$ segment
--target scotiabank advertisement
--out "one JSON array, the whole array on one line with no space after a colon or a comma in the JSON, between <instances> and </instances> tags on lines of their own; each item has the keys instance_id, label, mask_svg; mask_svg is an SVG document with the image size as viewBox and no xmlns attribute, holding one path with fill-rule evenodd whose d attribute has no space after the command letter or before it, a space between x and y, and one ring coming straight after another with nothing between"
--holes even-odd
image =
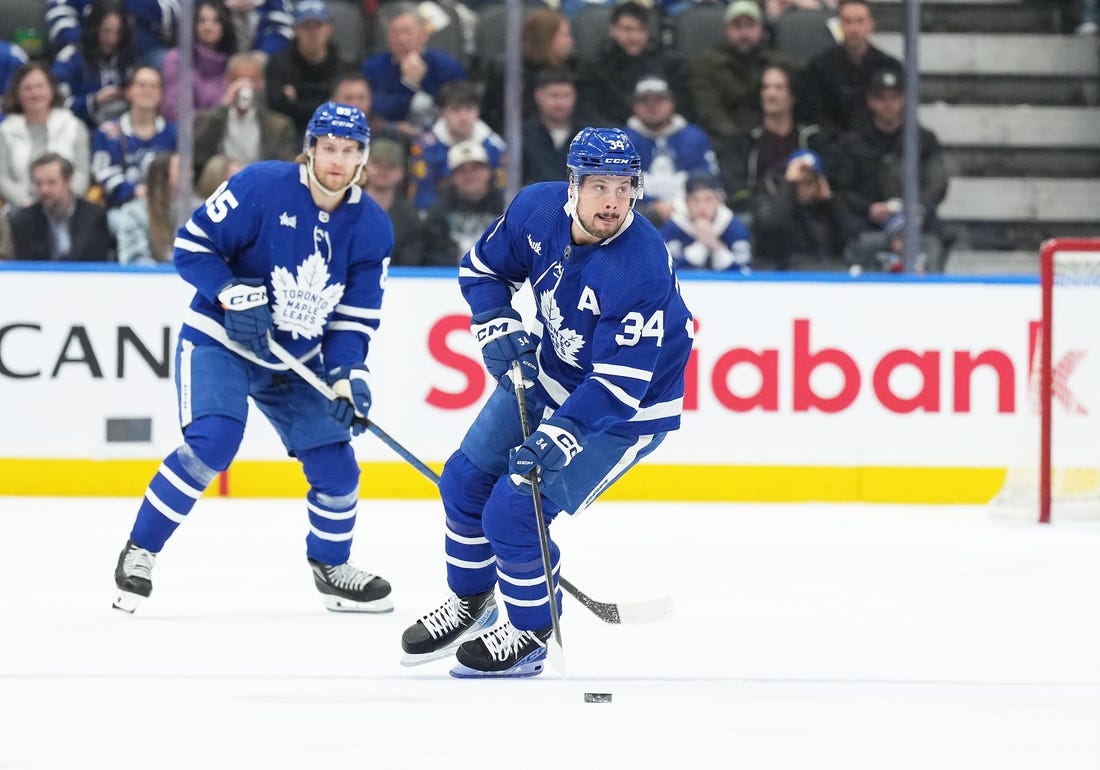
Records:
<instances>
[{"instance_id":1,"label":"scotiabank advertisement","mask_svg":"<svg viewBox=\"0 0 1100 770\"><path fill-rule=\"evenodd\" d=\"M844 280L685 279L681 289L697 320L695 348L688 374L683 425L650 460L689 472L708 469L701 483L721 486L748 469L790 470L783 484L797 486L800 472L873 468L1001 469L1033 461L1038 451L1038 423L1028 381L1041 307L1038 283ZM7 270L0 272L4 301L0 309L0 463L22 459L158 460L180 442L172 368L176 331L192 291L175 273L156 271L64 272ZM401 271L388 280L382 326L370 353L374 421L418 457L437 467L454 449L491 387L468 329L468 315L454 276L434 271L428 277ZM1100 391L1081 384L1099 381L1093 335L1085 329L1054 355L1063 375L1055 400L1082 425L1100 411ZM255 409L238 460L284 460L287 454ZM394 461L392 450L369 435L355 440L362 463Z\"/></svg>"}]
</instances>

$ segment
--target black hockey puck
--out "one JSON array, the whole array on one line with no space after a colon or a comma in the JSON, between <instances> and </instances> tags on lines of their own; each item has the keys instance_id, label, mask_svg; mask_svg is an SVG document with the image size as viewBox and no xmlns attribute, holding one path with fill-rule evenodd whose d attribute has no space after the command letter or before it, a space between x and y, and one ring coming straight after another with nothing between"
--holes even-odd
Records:
<instances>
[{"instance_id":1,"label":"black hockey puck","mask_svg":"<svg viewBox=\"0 0 1100 770\"><path fill-rule=\"evenodd\" d=\"M612 693L606 693L586 692L584 695L584 702L589 703L612 703Z\"/></svg>"}]
</instances>

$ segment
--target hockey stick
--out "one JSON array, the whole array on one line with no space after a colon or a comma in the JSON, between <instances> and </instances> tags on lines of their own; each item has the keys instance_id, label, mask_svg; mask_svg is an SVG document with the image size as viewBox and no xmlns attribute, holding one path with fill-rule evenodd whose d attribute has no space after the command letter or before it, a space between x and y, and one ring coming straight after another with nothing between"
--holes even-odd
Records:
<instances>
[{"instance_id":1,"label":"hockey stick","mask_svg":"<svg viewBox=\"0 0 1100 770\"><path fill-rule=\"evenodd\" d=\"M632 603L614 603L597 601L578 589L559 574L559 585L601 620L610 624L629 624L653 622L668 617L672 612L672 600L666 597ZM438 486L440 478L436 472L371 420L364 418L357 418L369 431L434 484ZM308 367L292 355L274 340L269 338L269 348L276 357L309 384L330 400L336 398L330 387Z\"/></svg>"},{"instance_id":2,"label":"hockey stick","mask_svg":"<svg viewBox=\"0 0 1100 770\"><path fill-rule=\"evenodd\" d=\"M526 476L531 488L536 524L538 530L540 551L548 597L553 636L546 643L548 662L565 677L566 672L556 588L554 584L553 572L548 533L540 494L538 477L539 468L535 467ZM531 433L527 410L525 387L520 362L516 359L512 363L512 376L524 441L528 439Z\"/></svg>"}]
</instances>

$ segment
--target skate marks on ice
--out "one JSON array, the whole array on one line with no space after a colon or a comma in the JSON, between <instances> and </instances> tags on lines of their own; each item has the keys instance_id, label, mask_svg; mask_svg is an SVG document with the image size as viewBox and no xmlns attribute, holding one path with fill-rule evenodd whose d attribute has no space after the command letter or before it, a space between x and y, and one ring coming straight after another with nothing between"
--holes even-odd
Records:
<instances>
[{"instance_id":1,"label":"skate marks on ice","mask_svg":"<svg viewBox=\"0 0 1100 770\"><path fill-rule=\"evenodd\" d=\"M1095 770L1100 761L1100 569L1100 529L1083 525L1039 529L997 524L980 509L840 506L675 506L600 503L578 519L554 525L570 575L597 597L624 601L669 594L677 609L668 620L643 626L609 626L564 597L563 635L571 675L519 681L456 681L449 676L450 659L402 669L400 631L444 596L439 511L431 502L362 501L353 560L393 582L393 614L349 617L324 611L304 558L305 513L298 502L203 500L157 560L152 596L130 617L110 609L114 565L137 501L3 498L0 504L0 768L114 767L131 751L153 767L298 767L329 761L374 768L475 767L521 755L527 767L699 766L834 770L1056 766L1061 770ZM612 703L585 704L584 692L613 693Z\"/></svg>"}]
</instances>

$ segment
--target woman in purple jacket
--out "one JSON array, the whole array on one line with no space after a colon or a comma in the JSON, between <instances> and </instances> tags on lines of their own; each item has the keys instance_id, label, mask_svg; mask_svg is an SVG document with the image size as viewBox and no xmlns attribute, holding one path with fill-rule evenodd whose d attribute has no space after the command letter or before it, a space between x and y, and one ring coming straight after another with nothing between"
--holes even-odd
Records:
<instances>
[{"instance_id":1,"label":"woman in purple jacket","mask_svg":"<svg viewBox=\"0 0 1100 770\"><path fill-rule=\"evenodd\" d=\"M193 58L192 76L193 80L194 108L196 112L218 105L226 88L224 76L229 56L236 51L235 32L228 12L224 6L214 0L198 0L195 5L192 54ZM174 47L166 53L162 67L164 88L162 109L165 117L172 122L178 121L180 64L179 49Z\"/></svg>"}]
</instances>

